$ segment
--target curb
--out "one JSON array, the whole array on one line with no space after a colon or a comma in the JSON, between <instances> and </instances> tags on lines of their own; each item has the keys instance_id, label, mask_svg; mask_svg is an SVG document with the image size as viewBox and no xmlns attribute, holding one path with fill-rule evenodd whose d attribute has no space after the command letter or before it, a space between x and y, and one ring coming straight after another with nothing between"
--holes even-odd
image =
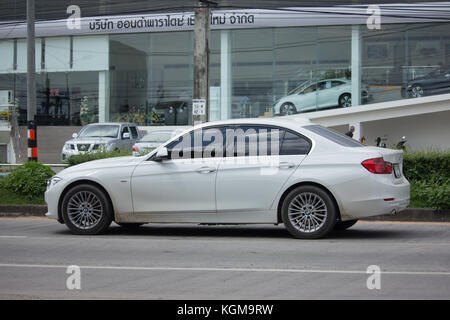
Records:
<instances>
[{"instance_id":1,"label":"curb","mask_svg":"<svg viewBox=\"0 0 450 320\"><path fill-rule=\"evenodd\" d=\"M437 212L432 209L422 208L408 208L395 215L385 215L363 218L364 221L400 221L423 222L450 222L450 210L448 210ZM45 217L45 213L47 212L47 205L4 205L0 204L0 217L25 217L30 216Z\"/></svg>"},{"instance_id":2,"label":"curb","mask_svg":"<svg viewBox=\"0 0 450 320\"><path fill-rule=\"evenodd\" d=\"M47 212L47 206L45 205L10 205L0 204L0 217L21 217L32 216L45 217L45 213Z\"/></svg>"},{"instance_id":3,"label":"curb","mask_svg":"<svg viewBox=\"0 0 450 320\"><path fill-rule=\"evenodd\" d=\"M450 210L446 210L438 212L432 209L426 208L408 208L394 215L390 214L372 217L364 218L360 220L371 221L399 221L422 222L450 222Z\"/></svg>"}]
</instances>

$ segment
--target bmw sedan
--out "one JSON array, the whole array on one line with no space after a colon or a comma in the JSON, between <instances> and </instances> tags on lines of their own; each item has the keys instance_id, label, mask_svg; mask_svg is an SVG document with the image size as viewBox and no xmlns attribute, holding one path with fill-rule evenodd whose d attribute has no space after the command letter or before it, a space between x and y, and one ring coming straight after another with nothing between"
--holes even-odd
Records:
<instances>
[{"instance_id":1,"label":"bmw sedan","mask_svg":"<svg viewBox=\"0 0 450 320\"><path fill-rule=\"evenodd\" d=\"M147 223L268 224L283 224L293 237L309 239L324 237L333 229L345 229L351 226L360 218L398 212L408 206L410 185L402 173L403 151L365 146L350 138L304 119L271 118L267 119L244 119L205 123L176 136L145 156L113 158L88 162L65 169L49 180L45 198L48 205L47 217L56 219L67 226L73 233L85 235L97 234L106 230L113 221L125 227L134 227Z\"/></svg>"}]
</instances>

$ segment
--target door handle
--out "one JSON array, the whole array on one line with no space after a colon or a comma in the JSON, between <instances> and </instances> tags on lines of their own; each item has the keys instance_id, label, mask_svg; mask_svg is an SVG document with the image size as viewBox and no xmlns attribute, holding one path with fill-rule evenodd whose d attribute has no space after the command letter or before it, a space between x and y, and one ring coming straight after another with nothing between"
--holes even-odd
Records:
<instances>
[{"instance_id":1,"label":"door handle","mask_svg":"<svg viewBox=\"0 0 450 320\"><path fill-rule=\"evenodd\" d=\"M216 168L212 167L202 167L196 170L196 171L200 173L208 173L215 172L216 170Z\"/></svg>"},{"instance_id":2,"label":"door handle","mask_svg":"<svg viewBox=\"0 0 450 320\"><path fill-rule=\"evenodd\" d=\"M295 164L293 163L286 162L282 162L279 164L279 168L291 168L295 166Z\"/></svg>"}]
</instances>

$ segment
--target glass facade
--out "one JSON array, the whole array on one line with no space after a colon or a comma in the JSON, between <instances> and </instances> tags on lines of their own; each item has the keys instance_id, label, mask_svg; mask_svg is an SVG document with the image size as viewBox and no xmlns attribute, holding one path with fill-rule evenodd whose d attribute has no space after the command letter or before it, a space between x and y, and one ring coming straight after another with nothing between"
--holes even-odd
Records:
<instances>
[{"instance_id":1,"label":"glass facade","mask_svg":"<svg viewBox=\"0 0 450 320\"><path fill-rule=\"evenodd\" d=\"M410 23L385 25L379 30L368 30L366 26L326 26L217 30L210 32L210 120L285 115L405 99L450 92L450 23ZM80 125L100 121L129 121L145 126L188 125L192 123L191 109L193 74L193 31L176 32L115 34L95 36L51 37L37 40L37 120L42 125ZM0 49L3 59L0 63L0 91L11 90L19 106L21 124L26 121L26 47L23 40L0 40Z\"/></svg>"},{"instance_id":2,"label":"glass facade","mask_svg":"<svg viewBox=\"0 0 450 320\"><path fill-rule=\"evenodd\" d=\"M127 121L134 122L140 125L187 125L191 123L191 109L193 74L193 32L171 32L169 33L137 34L129 35L113 35L109 36L110 52L110 85L111 95L109 116L111 121Z\"/></svg>"}]
</instances>

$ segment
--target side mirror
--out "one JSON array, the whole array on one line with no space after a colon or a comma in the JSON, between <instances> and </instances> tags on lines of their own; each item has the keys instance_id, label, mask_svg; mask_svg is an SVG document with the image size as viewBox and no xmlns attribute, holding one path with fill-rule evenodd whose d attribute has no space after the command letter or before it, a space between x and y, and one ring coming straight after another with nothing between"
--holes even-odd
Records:
<instances>
[{"instance_id":1,"label":"side mirror","mask_svg":"<svg viewBox=\"0 0 450 320\"><path fill-rule=\"evenodd\" d=\"M78 135L77 133L73 133L72 136L73 139L75 139L79 136Z\"/></svg>"},{"instance_id":2,"label":"side mirror","mask_svg":"<svg viewBox=\"0 0 450 320\"><path fill-rule=\"evenodd\" d=\"M158 161L159 162L165 160L169 160L168 151L166 147L160 147L157 152L154 158L153 159L154 161Z\"/></svg>"},{"instance_id":3,"label":"side mirror","mask_svg":"<svg viewBox=\"0 0 450 320\"><path fill-rule=\"evenodd\" d=\"M130 139L130 133L128 132L126 132L122 134L122 139Z\"/></svg>"}]
</instances>

